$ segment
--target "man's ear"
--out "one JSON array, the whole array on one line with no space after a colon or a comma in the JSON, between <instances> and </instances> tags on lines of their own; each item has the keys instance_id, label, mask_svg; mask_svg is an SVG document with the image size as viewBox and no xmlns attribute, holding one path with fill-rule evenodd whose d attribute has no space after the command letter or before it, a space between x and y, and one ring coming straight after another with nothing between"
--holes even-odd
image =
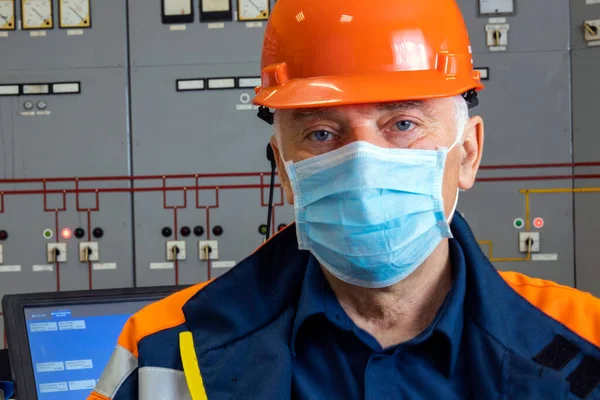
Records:
<instances>
[{"instance_id":1,"label":"man's ear","mask_svg":"<svg viewBox=\"0 0 600 400\"><path fill-rule=\"evenodd\" d=\"M461 189L468 190L472 188L475 182L476 177L481 161L484 142L484 124L482 118L479 116L473 116L469 121L465 129L464 135L465 139L462 145L463 152L462 153L458 185Z\"/></svg>"},{"instance_id":2,"label":"man's ear","mask_svg":"<svg viewBox=\"0 0 600 400\"><path fill-rule=\"evenodd\" d=\"M281 156L281 150L279 149L277 141L275 135L273 135L270 140L270 143L272 147L276 162L280 181L283 187L286 197L286 201L290 204L294 205L294 196L289 179L284 164L284 162Z\"/></svg>"}]
</instances>

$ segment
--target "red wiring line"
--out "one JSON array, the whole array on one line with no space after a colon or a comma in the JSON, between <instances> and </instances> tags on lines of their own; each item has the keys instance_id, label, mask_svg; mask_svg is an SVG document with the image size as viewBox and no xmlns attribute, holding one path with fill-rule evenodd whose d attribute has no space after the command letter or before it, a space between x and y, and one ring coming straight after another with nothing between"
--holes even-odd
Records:
<instances>
[{"instance_id":1,"label":"red wiring line","mask_svg":"<svg viewBox=\"0 0 600 400\"><path fill-rule=\"evenodd\" d=\"M210 206L206 206L206 230L207 240L210 240L210 232L211 234L210 225L210 212L211 208ZM208 255L207 258L207 280L211 280L211 264L210 255ZM217 196L217 205L218 203L218 194Z\"/></svg>"},{"instance_id":2,"label":"red wiring line","mask_svg":"<svg viewBox=\"0 0 600 400\"><path fill-rule=\"evenodd\" d=\"M207 241L211 238L210 210L219 208L219 194L221 190L241 190L256 189L260 190L261 207L266 207L264 190L270 188L264 181L264 176L270 176L270 172L249 172L239 173L192 174L166 175L114 176L40 178L18 179L0 179L0 184L15 184L42 183L42 189L36 189L0 191L0 214L5 212L5 196L28 195L43 195L44 212L53 212L55 216L55 232L59 241L59 213L67 211L66 194L75 194L77 211L87 213L88 240L91 241L91 212L98 212L100 208L99 199L101 193L130 193L163 192L163 208L168 209L173 209L174 221L175 240L178 240L178 209L187 208L187 190L194 190L196 194L196 209L206 209L206 231ZM477 182L503 182L536 181L577 180L600 179L600 174L566 174L564 175L487 177L478 178ZM481 166L480 170L487 171L493 170L569 168L586 167L600 167L600 161L593 162L565 163L531 164L514 164ZM78 186L80 182L88 182L123 181L132 183L136 181L151 181L162 180L161 186L123 188L119 187L88 188L82 189ZM200 180L209 178L260 178L260 184L207 185L200 186ZM167 192L179 191L184 193L184 205L167 205ZM95 193L95 206L91 208L82 208L80 202L80 194ZM179 186L167 187L165 182L169 179L195 179L195 186ZM200 200L200 191L215 191L215 204L203 205ZM274 186L280 190L280 197L279 202L273 204L273 212L272 229L275 233L275 208L284 206L284 192L280 183ZM48 203L48 195L62 194L62 206L58 208L49 208ZM48 189L47 183L59 183L74 184L70 187L59 189ZM60 263L56 262L56 292L60 291ZM92 263L88 261L89 281L89 288L93 289L93 278ZM179 266L176 258L175 263L175 282L179 285ZM207 277L211 280L211 259L206 261L208 266Z\"/></svg>"},{"instance_id":3,"label":"red wiring line","mask_svg":"<svg viewBox=\"0 0 600 400\"><path fill-rule=\"evenodd\" d=\"M60 264L57 260L56 263L56 291L60 293ZM57 235L57 239L58 239L59 231L59 212L58 208L55 212L55 234Z\"/></svg>"},{"instance_id":4,"label":"red wiring line","mask_svg":"<svg viewBox=\"0 0 600 400\"><path fill-rule=\"evenodd\" d=\"M589 162L569 163L529 164L498 165L494 165L482 166L479 168L482 170L490 170L513 169L535 169L558 168L566 168L585 167L589 167L600 166L600 161L596 162Z\"/></svg>"},{"instance_id":5,"label":"red wiring line","mask_svg":"<svg viewBox=\"0 0 600 400\"><path fill-rule=\"evenodd\" d=\"M92 290L93 288L93 279L92 262L88 260L88 271L89 289ZM87 210L87 226L88 242L91 242L91 210Z\"/></svg>"}]
</instances>

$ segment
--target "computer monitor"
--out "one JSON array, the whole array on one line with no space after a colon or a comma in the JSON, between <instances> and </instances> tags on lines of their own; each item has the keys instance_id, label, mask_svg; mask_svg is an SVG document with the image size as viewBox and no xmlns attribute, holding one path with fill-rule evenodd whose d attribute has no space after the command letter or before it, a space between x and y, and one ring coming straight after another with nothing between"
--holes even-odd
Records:
<instances>
[{"instance_id":1,"label":"computer monitor","mask_svg":"<svg viewBox=\"0 0 600 400\"><path fill-rule=\"evenodd\" d=\"M145 288L17 295L6 296L3 300L8 347L13 379L16 387L16 398L20 400L84 400L95 386L111 355L123 326L130 316L144 307L173 293L184 287L160 287L156 288Z\"/></svg>"}]
</instances>

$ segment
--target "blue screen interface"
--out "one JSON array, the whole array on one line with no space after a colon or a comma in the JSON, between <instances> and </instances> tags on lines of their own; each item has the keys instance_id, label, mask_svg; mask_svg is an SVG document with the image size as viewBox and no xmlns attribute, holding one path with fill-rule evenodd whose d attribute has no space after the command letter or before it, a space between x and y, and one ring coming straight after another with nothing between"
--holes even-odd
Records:
<instances>
[{"instance_id":1,"label":"blue screen interface","mask_svg":"<svg viewBox=\"0 0 600 400\"><path fill-rule=\"evenodd\" d=\"M153 301L142 301L62 306L58 307L26 308L25 312L29 343L37 393L39 400L85 400L95 387L115 347L119 335L129 317Z\"/></svg>"}]
</instances>

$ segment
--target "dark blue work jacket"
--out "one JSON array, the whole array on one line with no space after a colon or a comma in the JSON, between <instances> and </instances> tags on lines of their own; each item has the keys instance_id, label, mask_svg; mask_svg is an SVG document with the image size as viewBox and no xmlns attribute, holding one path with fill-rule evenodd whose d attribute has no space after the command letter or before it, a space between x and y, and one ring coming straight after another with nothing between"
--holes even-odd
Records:
<instances>
[{"instance_id":1,"label":"dark blue work jacket","mask_svg":"<svg viewBox=\"0 0 600 400\"><path fill-rule=\"evenodd\" d=\"M588 294L552 283L514 273L499 273L483 254L464 219L457 213L452 224L451 250L454 281L453 287L432 325L414 340L389 349L382 349L372 337L354 325L340 307L310 253L298 250L294 226L288 227L225 275L213 281L186 289L141 311L128 320L111 360L90 399L98 400L149 399L267 399L271 400L298 399L483 399L600 399L600 301Z\"/></svg>"}]
</instances>

